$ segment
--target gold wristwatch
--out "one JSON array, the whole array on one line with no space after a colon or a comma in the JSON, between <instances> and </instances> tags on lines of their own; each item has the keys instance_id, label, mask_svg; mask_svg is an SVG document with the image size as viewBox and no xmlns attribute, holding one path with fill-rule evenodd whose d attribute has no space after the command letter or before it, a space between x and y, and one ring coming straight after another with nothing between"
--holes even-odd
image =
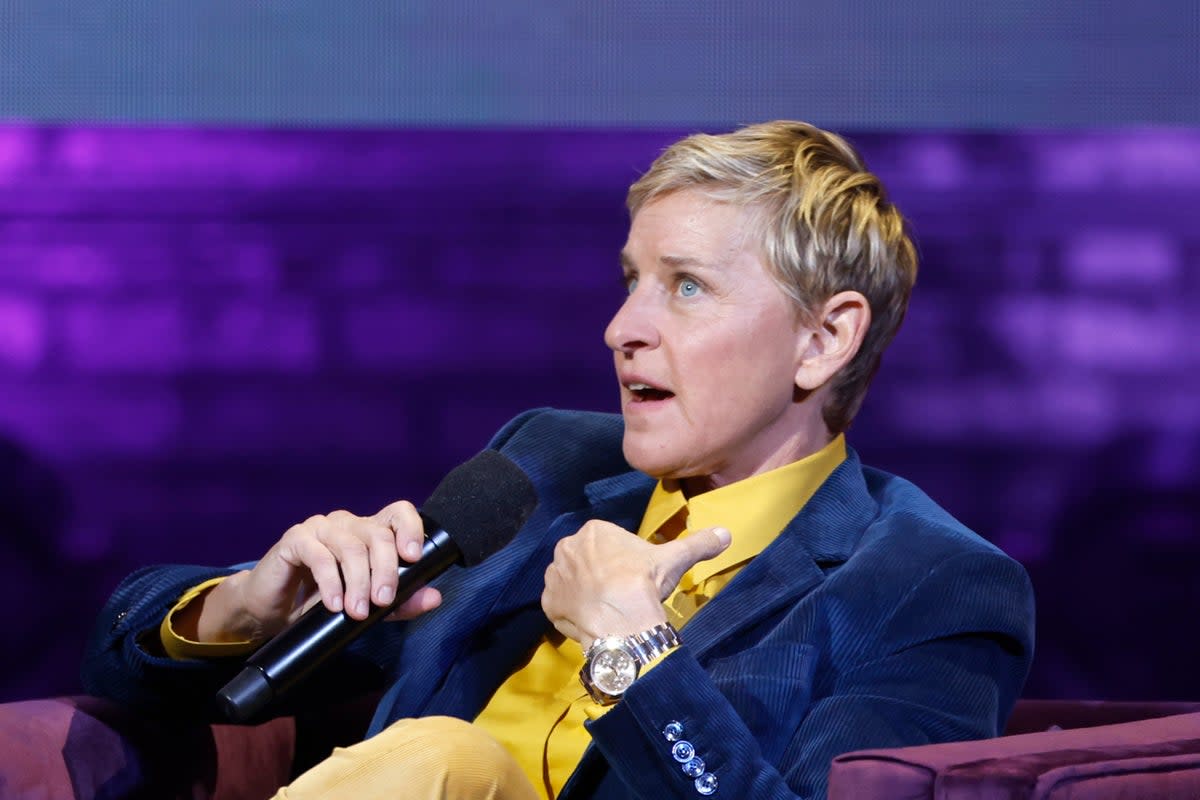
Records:
<instances>
[{"instance_id":1,"label":"gold wristwatch","mask_svg":"<svg viewBox=\"0 0 1200 800\"><path fill-rule=\"evenodd\" d=\"M580 673L580 680L594 701L603 705L616 703L648 663L656 657L673 649L681 643L678 632L670 623L664 623L645 631L627 636L607 636L596 639L587 650L584 665Z\"/></svg>"}]
</instances>

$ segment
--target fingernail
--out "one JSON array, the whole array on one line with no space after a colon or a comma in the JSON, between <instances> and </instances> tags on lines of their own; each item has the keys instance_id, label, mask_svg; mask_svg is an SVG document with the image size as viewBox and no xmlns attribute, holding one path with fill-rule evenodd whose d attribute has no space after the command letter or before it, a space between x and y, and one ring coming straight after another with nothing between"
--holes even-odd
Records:
<instances>
[{"instance_id":1,"label":"fingernail","mask_svg":"<svg viewBox=\"0 0 1200 800\"><path fill-rule=\"evenodd\" d=\"M405 548L405 556L411 561L415 561L420 557L422 549L415 541L410 541Z\"/></svg>"},{"instance_id":2,"label":"fingernail","mask_svg":"<svg viewBox=\"0 0 1200 800\"><path fill-rule=\"evenodd\" d=\"M392 601L394 592L391 587L386 585L380 587L377 592L377 597L379 605L387 605Z\"/></svg>"},{"instance_id":3,"label":"fingernail","mask_svg":"<svg viewBox=\"0 0 1200 800\"><path fill-rule=\"evenodd\" d=\"M334 596L331 600L327 605L335 612L342 610L342 596Z\"/></svg>"},{"instance_id":4,"label":"fingernail","mask_svg":"<svg viewBox=\"0 0 1200 800\"><path fill-rule=\"evenodd\" d=\"M355 605L355 611L357 614L365 616L368 612L369 608L368 602L364 599L359 599Z\"/></svg>"},{"instance_id":5,"label":"fingernail","mask_svg":"<svg viewBox=\"0 0 1200 800\"><path fill-rule=\"evenodd\" d=\"M721 527L717 527L712 530L717 537L722 546L727 546L731 543L732 537L731 533L728 529Z\"/></svg>"}]
</instances>

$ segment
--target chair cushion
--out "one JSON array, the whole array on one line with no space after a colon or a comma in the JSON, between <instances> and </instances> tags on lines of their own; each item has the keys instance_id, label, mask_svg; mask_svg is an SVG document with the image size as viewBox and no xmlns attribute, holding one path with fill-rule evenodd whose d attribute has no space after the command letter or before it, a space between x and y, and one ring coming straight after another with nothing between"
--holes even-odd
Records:
<instances>
[{"instance_id":1,"label":"chair cushion","mask_svg":"<svg viewBox=\"0 0 1200 800\"><path fill-rule=\"evenodd\" d=\"M868 800L872 798L923 798L987 800L991 798L1142 797L1200 796L1194 787L1200 787L1200 712L1113 725L1017 735L984 740L899 748L857 751L836 757L831 768L829 797Z\"/></svg>"}]
</instances>

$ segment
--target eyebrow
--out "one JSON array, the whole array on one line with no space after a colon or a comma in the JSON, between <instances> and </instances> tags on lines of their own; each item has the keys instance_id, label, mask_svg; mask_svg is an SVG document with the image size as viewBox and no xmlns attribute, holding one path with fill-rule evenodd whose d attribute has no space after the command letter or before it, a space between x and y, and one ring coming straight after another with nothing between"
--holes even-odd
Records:
<instances>
[{"instance_id":1,"label":"eyebrow","mask_svg":"<svg viewBox=\"0 0 1200 800\"><path fill-rule=\"evenodd\" d=\"M714 268L714 266L702 260L685 256L664 255L658 261L667 266L677 268ZM623 249L619 255L619 262L623 269L627 270L631 270L635 268L632 257Z\"/></svg>"},{"instance_id":2,"label":"eyebrow","mask_svg":"<svg viewBox=\"0 0 1200 800\"><path fill-rule=\"evenodd\" d=\"M671 267L704 268L710 268L714 265L699 259L683 256L674 256L668 255L660 258L660 261L664 264Z\"/></svg>"}]
</instances>

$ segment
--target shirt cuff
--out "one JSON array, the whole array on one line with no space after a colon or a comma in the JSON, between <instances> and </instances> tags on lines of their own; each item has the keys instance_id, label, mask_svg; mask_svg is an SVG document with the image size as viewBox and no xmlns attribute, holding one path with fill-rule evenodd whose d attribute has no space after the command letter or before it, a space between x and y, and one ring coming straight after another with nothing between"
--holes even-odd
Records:
<instances>
[{"instance_id":1,"label":"shirt cuff","mask_svg":"<svg viewBox=\"0 0 1200 800\"><path fill-rule=\"evenodd\" d=\"M187 590L164 618L160 626L159 635L164 650L171 659L178 660L227 657L247 655L255 650L257 643L248 640L244 641L211 643L191 641L180 636L173 627L176 614L224 580L227 575L208 580Z\"/></svg>"}]
</instances>

